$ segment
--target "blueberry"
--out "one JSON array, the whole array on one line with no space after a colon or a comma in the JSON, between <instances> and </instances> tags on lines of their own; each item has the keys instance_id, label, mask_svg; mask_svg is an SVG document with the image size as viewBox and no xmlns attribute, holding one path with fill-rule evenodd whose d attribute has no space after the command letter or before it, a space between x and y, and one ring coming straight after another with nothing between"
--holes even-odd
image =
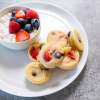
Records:
<instances>
[{"instance_id":1,"label":"blueberry","mask_svg":"<svg viewBox=\"0 0 100 100\"><path fill-rule=\"evenodd\" d=\"M32 18L31 23L35 30L36 29L37 29L37 31L40 25L40 23L39 19L33 19Z\"/></svg>"},{"instance_id":2,"label":"blueberry","mask_svg":"<svg viewBox=\"0 0 100 100\"><path fill-rule=\"evenodd\" d=\"M27 19L20 18L15 21L18 23L23 27L25 26L26 23L27 25Z\"/></svg>"},{"instance_id":3,"label":"blueberry","mask_svg":"<svg viewBox=\"0 0 100 100\"><path fill-rule=\"evenodd\" d=\"M15 9L13 12L12 10L11 16L14 17L16 13Z\"/></svg>"},{"instance_id":4,"label":"blueberry","mask_svg":"<svg viewBox=\"0 0 100 100\"><path fill-rule=\"evenodd\" d=\"M26 31L31 32L33 29L31 25L32 24L26 24L24 28Z\"/></svg>"},{"instance_id":5,"label":"blueberry","mask_svg":"<svg viewBox=\"0 0 100 100\"><path fill-rule=\"evenodd\" d=\"M31 19L26 19L29 21L26 23L31 24Z\"/></svg>"},{"instance_id":6,"label":"blueberry","mask_svg":"<svg viewBox=\"0 0 100 100\"><path fill-rule=\"evenodd\" d=\"M69 38L71 34L71 33L69 30L68 35Z\"/></svg>"},{"instance_id":7,"label":"blueberry","mask_svg":"<svg viewBox=\"0 0 100 100\"><path fill-rule=\"evenodd\" d=\"M10 21L14 21L12 20L16 21L16 17L12 17L11 16Z\"/></svg>"},{"instance_id":8,"label":"blueberry","mask_svg":"<svg viewBox=\"0 0 100 100\"><path fill-rule=\"evenodd\" d=\"M63 55L59 52L55 52L54 55L54 57L60 59L62 56Z\"/></svg>"}]
</instances>

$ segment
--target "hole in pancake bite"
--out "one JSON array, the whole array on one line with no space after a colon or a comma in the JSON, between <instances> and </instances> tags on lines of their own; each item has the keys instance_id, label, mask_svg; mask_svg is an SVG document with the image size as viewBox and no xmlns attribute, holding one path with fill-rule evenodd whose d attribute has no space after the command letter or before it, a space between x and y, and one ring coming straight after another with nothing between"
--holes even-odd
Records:
<instances>
[{"instance_id":1,"label":"hole in pancake bite","mask_svg":"<svg viewBox=\"0 0 100 100\"><path fill-rule=\"evenodd\" d=\"M32 72L32 76L36 76L37 74L34 72Z\"/></svg>"},{"instance_id":2,"label":"hole in pancake bite","mask_svg":"<svg viewBox=\"0 0 100 100\"><path fill-rule=\"evenodd\" d=\"M69 38L71 34L71 33L69 30L68 35Z\"/></svg>"},{"instance_id":3,"label":"hole in pancake bite","mask_svg":"<svg viewBox=\"0 0 100 100\"><path fill-rule=\"evenodd\" d=\"M79 42L81 43L82 42L80 37L78 37Z\"/></svg>"}]
</instances>

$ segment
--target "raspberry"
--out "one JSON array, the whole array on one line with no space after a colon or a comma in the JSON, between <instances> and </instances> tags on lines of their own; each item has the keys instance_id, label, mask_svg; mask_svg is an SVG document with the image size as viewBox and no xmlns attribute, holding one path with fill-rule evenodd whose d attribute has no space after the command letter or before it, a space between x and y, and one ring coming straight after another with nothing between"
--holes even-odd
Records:
<instances>
[{"instance_id":1,"label":"raspberry","mask_svg":"<svg viewBox=\"0 0 100 100\"><path fill-rule=\"evenodd\" d=\"M39 17L36 11L32 10L28 10L26 14L26 18L28 19L32 19L30 18L35 19L35 18L39 19Z\"/></svg>"},{"instance_id":2,"label":"raspberry","mask_svg":"<svg viewBox=\"0 0 100 100\"><path fill-rule=\"evenodd\" d=\"M32 48L31 52L32 58L37 59L37 56L40 50L39 48Z\"/></svg>"},{"instance_id":3,"label":"raspberry","mask_svg":"<svg viewBox=\"0 0 100 100\"><path fill-rule=\"evenodd\" d=\"M9 24L9 32L11 33L15 33L19 31L21 27L20 24L14 21L10 21Z\"/></svg>"}]
</instances>

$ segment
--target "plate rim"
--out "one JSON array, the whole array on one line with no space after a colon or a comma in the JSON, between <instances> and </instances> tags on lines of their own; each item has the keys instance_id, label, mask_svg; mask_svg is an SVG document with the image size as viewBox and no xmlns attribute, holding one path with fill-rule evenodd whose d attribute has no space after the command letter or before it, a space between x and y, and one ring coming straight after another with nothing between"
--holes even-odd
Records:
<instances>
[{"instance_id":1,"label":"plate rim","mask_svg":"<svg viewBox=\"0 0 100 100\"><path fill-rule=\"evenodd\" d=\"M46 4L50 5L55 6L55 7L60 9L64 11L64 12L69 14L78 24L81 28L84 33L85 33L86 41L86 48L85 48L86 50L85 54L86 53L84 58L84 62L82 62L81 67L83 67L79 70L80 71L76 73L78 74L75 74L72 78L71 76L70 82L64 81L65 83L59 86L55 89L52 89L52 91L50 90L47 91L49 92L44 92L40 93L40 92L37 94L31 95L27 94L29 95L24 94L24 92L22 93L18 93L18 91L14 91L10 89L7 89L2 86L3 84L0 86L0 89L3 91L16 96L27 97L37 97L49 95L57 92L63 89L73 82L80 74L85 66L87 60L88 54L88 40L86 32L82 25L80 23L74 15L67 9L66 10L62 7L60 5L51 3L52 2L42 1L26 1L25 3L21 3L23 2L19 3L13 4L9 6L5 7L0 10L0 12L4 9L9 8L7 7L17 6L19 4L24 4L22 5L29 3L37 3L44 4L48 5ZM1 84L1 80L0 82Z\"/></svg>"}]
</instances>

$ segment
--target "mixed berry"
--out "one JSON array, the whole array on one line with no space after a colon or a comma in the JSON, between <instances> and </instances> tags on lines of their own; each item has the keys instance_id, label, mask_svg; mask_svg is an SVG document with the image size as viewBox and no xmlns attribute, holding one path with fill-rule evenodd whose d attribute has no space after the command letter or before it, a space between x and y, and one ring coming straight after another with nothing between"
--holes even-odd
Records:
<instances>
[{"instance_id":1,"label":"mixed berry","mask_svg":"<svg viewBox=\"0 0 100 100\"><path fill-rule=\"evenodd\" d=\"M49 61L53 58L52 57L49 51L45 51L43 59L44 57L45 61Z\"/></svg>"},{"instance_id":2,"label":"mixed berry","mask_svg":"<svg viewBox=\"0 0 100 100\"><path fill-rule=\"evenodd\" d=\"M62 57L62 53L58 52L55 52L54 55L55 58L60 59Z\"/></svg>"},{"instance_id":3,"label":"mixed berry","mask_svg":"<svg viewBox=\"0 0 100 100\"><path fill-rule=\"evenodd\" d=\"M56 51L51 54L50 53L48 49L44 54L44 59L45 61L49 61L53 58L51 57L54 56L54 58L59 59L62 57L62 53L58 52L56 52Z\"/></svg>"},{"instance_id":4,"label":"mixed berry","mask_svg":"<svg viewBox=\"0 0 100 100\"><path fill-rule=\"evenodd\" d=\"M12 11L11 16L9 23L9 33L11 34L15 34L16 40L16 42L19 42L24 41L30 39L30 36L31 32L35 31L33 30L38 30L40 25L39 16L36 11L29 9L23 9L25 10L19 9L15 9L17 10Z\"/></svg>"},{"instance_id":5,"label":"mixed berry","mask_svg":"<svg viewBox=\"0 0 100 100\"><path fill-rule=\"evenodd\" d=\"M39 55L40 48L37 48L33 47L31 51L31 55L33 59L37 59L38 53Z\"/></svg>"}]
</instances>

